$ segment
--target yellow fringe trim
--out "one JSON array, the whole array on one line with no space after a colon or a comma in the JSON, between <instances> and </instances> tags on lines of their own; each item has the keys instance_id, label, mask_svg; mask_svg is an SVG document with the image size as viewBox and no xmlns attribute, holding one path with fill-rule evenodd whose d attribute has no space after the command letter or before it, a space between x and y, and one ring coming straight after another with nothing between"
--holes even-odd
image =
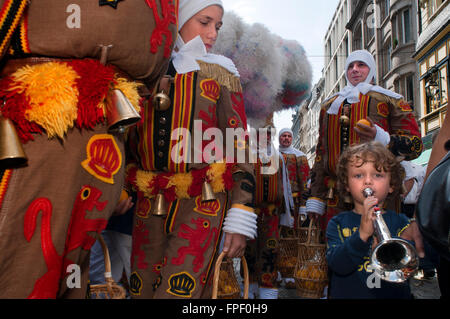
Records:
<instances>
[{"instance_id":1,"label":"yellow fringe trim","mask_svg":"<svg viewBox=\"0 0 450 319\"><path fill-rule=\"evenodd\" d=\"M215 193L220 192L222 192L225 188L224 183L222 177L226 170L226 164L222 163L214 163L210 165L210 169L205 173L210 181L210 183L212 188Z\"/></svg>"},{"instance_id":2,"label":"yellow fringe trim","mask_svg":"<svg viewBox=\"0 0 450 319\"><path fill-rule=\"evenodd\" d=\"M240 78L236 76L223 67L217 64L212 64L197 60L200 67L199 75L207 78L211 78L215 80L220 84L228 88L229 91L234 92L242 92L242 88Z\"/></svg>"},{"instance_id":3,"label":"yellow fringe trim","mask_svg":"<svg viewBox=\"0 0 450 319\"><path fill-rule=\"evenodd\" d=\"M175 186L175 192L177 199L188 199L192 197L188 193L189 188L193 182L193 176L189 173L176 173L168 178L169 180L167 187L168 188ZM225 188L224 182L222 176L226 170L226 163L212 163L207 173L208 177L213 190L215 193L224 192ZM152 181L158 174L150 171L138 170L136 172L136 185L139 191L143 192L146 197L153 198L154 189L149 187Z\"/></svg>"},{"instance_id":4,"label":"yellow fringe trim","mask_svg":"<svg viewBox=\"0 0 450 319\"><path fill-rule=\"evenodd\" d=\"M380 101L385 102L392 105L397 105L401 99L396 99L392 97L376 92L372 91L368 91L367 95L376 99Z\"/></svg>"},{"instance_id":5,"label":"yellow fringe trim","mask_svg":"<svg viewBox=\"0 0 450 319\"><path fill-rule=\"evenodd\" d=\"M77 114L78 91L76 85L76 81L79 77L77 73L70 67L65 64L51 62L32 66L24 66L11 75L15 80L16 85L10 88L10 90L18 90L27 96L31 108L25 112L25 117L30 121L37 123L45 129L49 138L56 136L62 138L69 128L73 127Z\"/></svg>"}]
</instances>

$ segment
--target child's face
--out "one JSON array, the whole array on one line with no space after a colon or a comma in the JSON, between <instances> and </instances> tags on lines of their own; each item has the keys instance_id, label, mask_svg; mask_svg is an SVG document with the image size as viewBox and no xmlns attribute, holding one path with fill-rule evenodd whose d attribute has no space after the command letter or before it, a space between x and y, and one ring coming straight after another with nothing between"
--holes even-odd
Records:
<instances>
[{"instance_id":1,"label":"child's face","mask_svg":"<svg viewBox=\"0 0 450 319\"><path fill-rule=\"evenodd\" d=\"M375 167L373 161L369 161L361 165L362 160L354 158L352 158L347 165L348 179L348 184L347 189L351 194L356 205L357 204L362 204L365 199L363 192L364 188L370 187L374 192L373 196L377 198L381 204L384 201L390 192L394 191L390 185L391 173L383 171L378 171Z\"/></svg>"}]
</instances>

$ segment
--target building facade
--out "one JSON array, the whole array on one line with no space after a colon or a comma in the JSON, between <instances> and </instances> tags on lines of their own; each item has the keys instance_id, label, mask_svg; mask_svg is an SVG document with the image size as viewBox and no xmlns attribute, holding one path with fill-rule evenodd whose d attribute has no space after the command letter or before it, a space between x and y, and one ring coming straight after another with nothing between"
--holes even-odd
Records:
<instances>
[{"instance_id":1,"label":"building facade","mask_svg":"<svg viewBox=\"0 0 450 319\"><path fill-rule=\"evenodd\" d=\"M350 31L352 37L351 50L365 49L372 53L376 60L377 68L375 84L403 95L415 111L417 120L420 115L420 99L417 66L414 55L417 37L417 21L416 17L417 7L416 1L406 0L352 0L350 8L351 12L349 21L346 26Z\"/></svg>"},{"instance_id":2,"label":"building facade","mask_svg":"<svg viewBox=\"0 0 450 319\"><path fill-rule=\"evenodd\" d=\"M449 80L450 33L450 27L449 23L450 15L450 1L446 0L417 0L418 12L418 20L419 24L418 33L418 38L414 57L417 61L420 99L420 115L421 131L425 149L425 152L430 152L432 135L438 131L441 126L447 111L448 104Z\"/></svg>"},{"instance_id":3,"label":"building facade","mask_svg":"<svg viewBox=\"0 0 450 319\"><path fill-rule=\"evenodd\" d=\"M308 99L304 101L293 117L293 123L292 130L294 133L294 139L292 145L306 154L310 166L311 168L314 162L317 139L319 135L319 124L318 126L322 99L323 101L324 87L324 78L321 78L314 86Z\"/></svg>"},{"instance_id":4,"label":"building facade","mask_svg":"<svg viewBox=\"0 0 450 319\"><path fill-rule=\"evenodd\" d=\"M317 102L318 105L330 96L344 88L346 84L344 65L349 53L356 50L364 49L372 53L377 65L375 84L403 95L413 108L418 123L422 125L423 136L425 122L422 118L423 111L422 93L425 83L422 78L427 75L419 76L419 70L417 64L418 59L426 60L426 52L415 57L418 36L424 27L424 19L420 20L417 13L420 12L420 7L425 0L341 0L331 21L324 39L324 62L322 91ZM307 120L299 121L305 127L299 130L308 136L311 127L318 127L318 122L305 123L310 120L314 121L316 117L308 115L313 109L307 102L308 109L299 111L296 115L304 115ZM437 16L439 12L445 13L442 5L450 0L429 0L437 4L431 7L436 8L433 17ZM305 148L310 150L310 142L306 137L301 139L300 143L306 143ZM443 118L443 113L439 112L440 122ZM445 50L448 57L448 44ZM448 30L448 12L447 14L447 34ZM435 49L441 48L440 55L444 54L441 47ZM438 43L442 46L445 40ZM318 134L314 138L316 143ZM427 49L431 50L430 44ZM441 59L439 63L443 63ZM446 71L448 75L448 67Z\"/></svg>"}]
</instances>

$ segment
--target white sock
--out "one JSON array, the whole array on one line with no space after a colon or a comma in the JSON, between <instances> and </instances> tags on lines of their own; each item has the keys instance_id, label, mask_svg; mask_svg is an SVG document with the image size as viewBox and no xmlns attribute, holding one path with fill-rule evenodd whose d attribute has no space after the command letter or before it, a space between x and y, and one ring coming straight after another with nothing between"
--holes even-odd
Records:
<instances>
[{"instance_id":1,"label":"white sock","mask_svg":"<svg viewBox=\"0 0 450 319\"><path fill-rule=\"evenodd\" d=\"M262 299L278 299L278 289L274 288L267 288L259 287L259 298Z\"/></svg>"}]
</instances>

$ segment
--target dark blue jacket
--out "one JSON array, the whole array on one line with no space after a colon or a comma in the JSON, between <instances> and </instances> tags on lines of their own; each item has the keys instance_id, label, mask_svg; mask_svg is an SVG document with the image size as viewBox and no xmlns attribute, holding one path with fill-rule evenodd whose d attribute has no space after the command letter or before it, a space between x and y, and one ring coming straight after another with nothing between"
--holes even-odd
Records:
<instances>
[{"instance_id":1,"label":"dark blue jacket","mask_svg":"<svg viewBox=\"0 0 450 319\"><path fill-rule=\"evenodd\" d=\"M400 299L411 298L410 288L408 282L402 283L390 283L379 279L379 288L370 288L367 284L367 279L373 272L370 267L370 258L371 254L372 238L369 239L367 243L360 239L359 230L361 216L351 211L347 211L339 214L331 219L328 224L326 233L327 237L327 258L330 276L329 291L329 298L334 298L357 299L377 299L396 298ZM398 214L392 211L387 211L383 217L393 237L399 236L409 223L408 218L403 214ZM373 279L372 283L376 283Z\"/></svg>"}]
</instances>

